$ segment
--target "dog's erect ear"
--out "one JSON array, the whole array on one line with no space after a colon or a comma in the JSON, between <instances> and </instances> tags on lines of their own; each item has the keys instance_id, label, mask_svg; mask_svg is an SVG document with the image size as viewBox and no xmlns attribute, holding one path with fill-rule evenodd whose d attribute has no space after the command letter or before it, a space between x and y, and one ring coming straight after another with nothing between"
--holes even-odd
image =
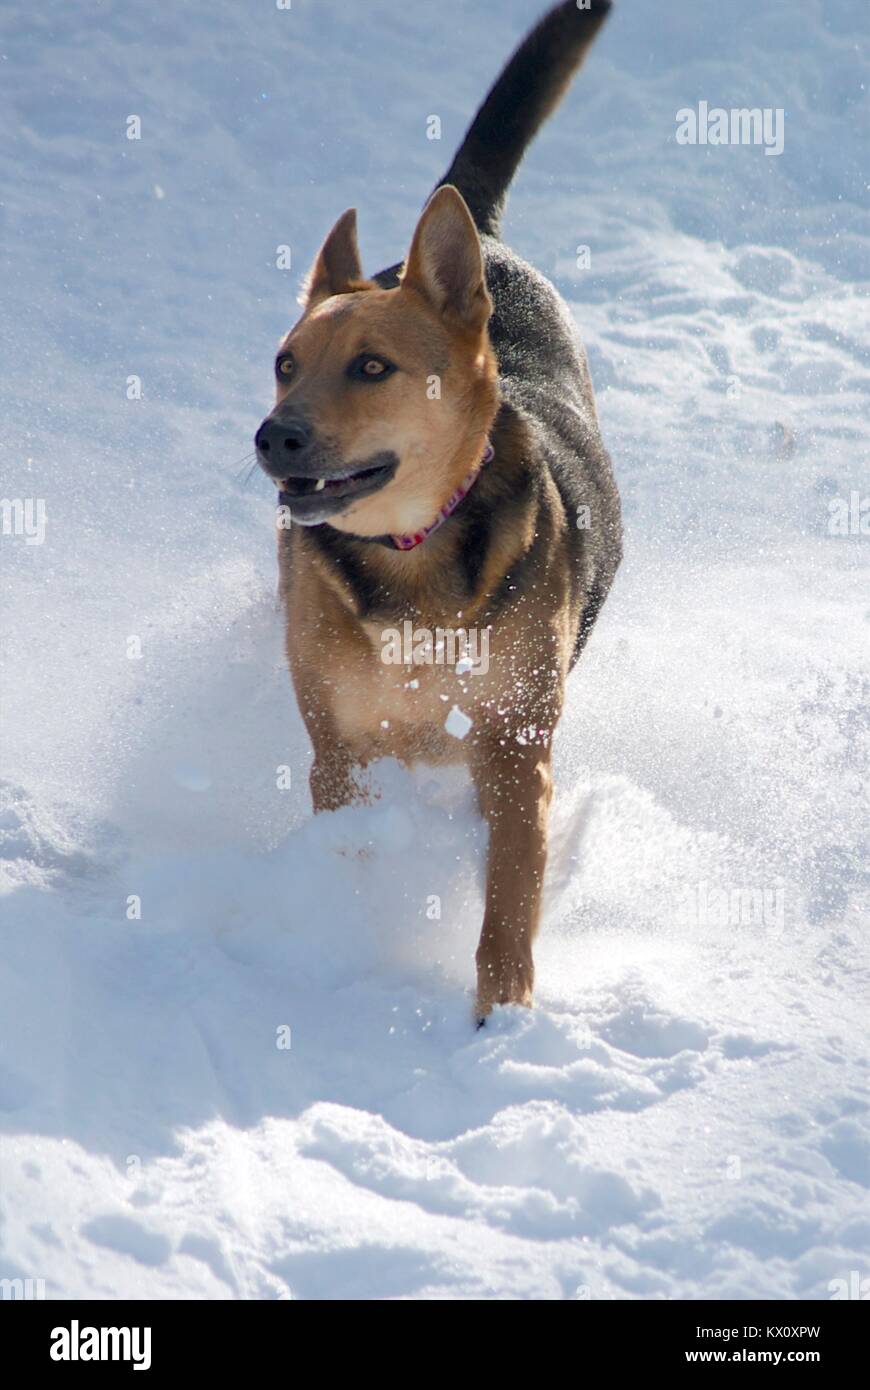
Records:
<instances>
[{"instance_id":1,"label":"dog's erect ear","mask_svg":"<svg viewBox=\"0 0 870 1390\"><path fill-rule=\"evenodd\" d=\"M491 315L492 303L486 288L482 251L478 233L466 203L456 188L446 185L437 190L428 202L415 231L401 283L422 294L442 313L454 315L470 328L482 330Z\"/></svg>"},{"instance_id":2,"label":"dog's erect ear","mask_svg":"<svg viewBox=\"0 0 870 1390\"><path fill-rule=\"evenodd\" d=\"M301 300L306 309L310 309L330 297L370 287L364 278L361 265L357 239L357 215L355 209L348 209L338 220L324 241L302 291Z\"/></svg>"}]
</instances>

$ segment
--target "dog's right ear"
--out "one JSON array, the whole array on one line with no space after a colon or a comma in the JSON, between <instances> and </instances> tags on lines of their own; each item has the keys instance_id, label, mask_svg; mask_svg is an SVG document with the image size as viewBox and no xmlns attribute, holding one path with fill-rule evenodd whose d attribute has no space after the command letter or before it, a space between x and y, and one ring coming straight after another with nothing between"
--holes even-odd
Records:
<instances>
[{"instance_id":1,"label":"dog's right ear","mask_svg":"<svg viewBox=\"0 0 870 1390\"><path fill-rule=\"evenodd\" d=\"M468 327L481 332L490 317L493 307L486 285L482 248L477 230L466 202L455 187L446 184L435 191L426 206L416 228L402 278L402 284L424 296L440 313L451 315Z\"/></svg>"},{"instance_id":2,"label":"dog's right ear","mask_svg":"<svg viewBox=\"0 0 870 1390\"><path fill-rule=\"evenodd\" d=\"M357 240L357 215L355 209L348 209L338 220L323 243L311 271L304 284L300 300L306 310L310 310L326 299L333 296L368 288L370 284L363 276Z\"/></svg>"}]
</instances>

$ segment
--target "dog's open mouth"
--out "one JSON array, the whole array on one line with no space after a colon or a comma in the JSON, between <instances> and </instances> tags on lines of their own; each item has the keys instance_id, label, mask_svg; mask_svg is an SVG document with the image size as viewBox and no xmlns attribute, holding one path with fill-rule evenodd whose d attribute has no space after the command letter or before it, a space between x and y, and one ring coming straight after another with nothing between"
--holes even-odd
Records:
<instances>
[{"instance_id":1,"label":"dog's open mouth","mask_svg":"<svg viewBox=\"0 0 870 1390\"><path fill-rule=\"evenodd\" d=\"M371 461L366 467L350 472L321 478L296 476L287 477L280 482L280 504L289 507L293 518L303 522L316 522L335 512L356 499L374 492L384 486L395 474L399 461L394 455L384 454Z\"/></svg>"},{"instance_id":2,"label":"dog's open mouth","mask_svg":"<svg viewBox=\"0 0 870 1390\"><path fill-rule=\"evenodd\" d=\"M292 499L321 494L327 494L333 497L350 497L363 490L368 490L371 484L387 480L394 470L390 464L377 464L342 477L314 479L315 478L290 477L281 482L281 491Z\"/></svg>"}]
</instances>

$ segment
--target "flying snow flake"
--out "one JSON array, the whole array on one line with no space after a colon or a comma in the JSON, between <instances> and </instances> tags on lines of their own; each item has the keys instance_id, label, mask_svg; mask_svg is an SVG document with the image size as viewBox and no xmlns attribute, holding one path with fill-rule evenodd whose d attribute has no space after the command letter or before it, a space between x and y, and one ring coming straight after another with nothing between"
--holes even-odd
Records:
<instances>
[{"instance_id":1,"label":"flying snow flake","mask_svg":"<svg viewBox=\"0 0 870 1390\"><path fill-rule=\"evenodd\" d=\"M454 737L461 740L465 738L473 725L472 719L454 704L449 712L444 725L445 730Z\"/></svg>"}]
</instances>

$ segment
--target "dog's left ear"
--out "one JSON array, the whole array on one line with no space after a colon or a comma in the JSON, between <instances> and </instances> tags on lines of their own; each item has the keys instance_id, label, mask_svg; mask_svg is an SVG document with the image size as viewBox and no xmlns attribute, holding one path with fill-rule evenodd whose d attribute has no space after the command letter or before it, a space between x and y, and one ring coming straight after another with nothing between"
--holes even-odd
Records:
<instances>
[{"instance_id":1,"label":"dog's left ear","mask_svg":"<svg viewBox=\"0 0 870 1390\"><path fill-rule=\"evenodd\" d=\"M302 291L301 302L308 311L329 297L371 287L363 276L357 239L357 215L355 209L348 209L338 220L324 241Z\"/></svg>"},{"instance_id":2,"label":"dog's left ear","mask_svg":"<svg viewBox=\"0 0 870 1390\"><path fill-rule=\"evenodd\" d=\"M402 279L402 284L422 294L442 313L457 316L467 327L482 331L494 308L486 287L482 251L478 232L466 203L456 188L446 185L436 191L428 202L415 231Z\"/></svg>"}]
</instances>

